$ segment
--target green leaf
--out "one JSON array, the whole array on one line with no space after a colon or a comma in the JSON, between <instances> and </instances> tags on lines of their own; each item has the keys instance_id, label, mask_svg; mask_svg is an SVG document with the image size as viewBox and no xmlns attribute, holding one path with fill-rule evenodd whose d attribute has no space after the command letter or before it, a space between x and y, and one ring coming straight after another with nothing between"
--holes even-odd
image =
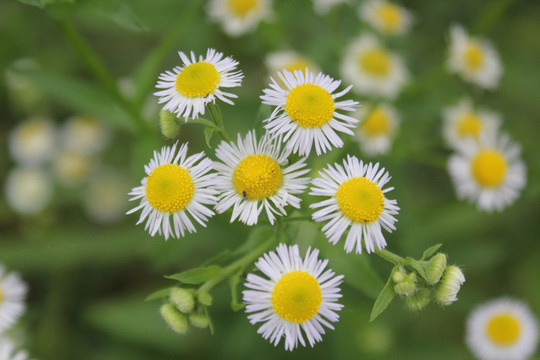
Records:
<instances>
[{"instance_id":1,"label":"green leaf","mask_svg":"<svg viewBox=\"0 0 540 360\"><path fill-rule=\"evenodd\" d=\"M386 284L381 291L374 304L370 317L369 322L373 321L384 311L393 299L395 297L395 293L393 288L394 284L392 280L392 275L396 269L395 267L390 275Z\"/></svg>"},{"instance_id":2,"label":"green leaf","mask_svg":"<svg viewBox=\"0 0 540 360\"><path fill-rule=\"evenodd\" d=\"M86 82L70 78L64 75L38 70L24 70L14 69L14 73L33 83L43 91L47 95L76 112L93 115L101 119L106 121L107 124L128 130L132 133L134 130L133 125L128 116L103 90Z\"/></svg>"},{"instance_id":3,"label":"green leaf","mask_svg":"<svg viewBox=\"0 0 540 360\"><path fill-rule=\"evenodd\" d=\"M169 287L167 288L158 290L152 293L146 297L144 301L150 301L163 298L168 297L173 287Z\"/></svg>"},{"instance_id":4,"label":"green leaf","mask_svg":"<svg viewBox=\"0 0 540 360\"><path fill-rule=\"evenodd\" d=\"M119 26L126 29L134 31L143 31L147 29L145 25L137 18L125 3L117 0L85 0L80 3L82 3L81 12L86 13L111 20Z\"/></svg>"},{"instance_id":5,"label":"green leaf","mask_svg":"<svg viewBox=\"0 0 540 360\"><path fill-rule=\"evenodd\" d=\"M437 244L433 246L432 246L424 251L422 256L420 260L426 260L428 259L437 252L442 245L443 244Z\"/></svg>"},{"instance_id":6,"label":"green leaf","mask_svg":"<svg viewBox=\"0 0 540 360\"><path fill-rule=\"evenodd\" d=\"M43 8L43 4L42 3L40 0L17 0L20 2L29 5L41 8Z\"/></svg>"},{"instance_id":7,"label":"green leaf","mask_svg":"<svg viewBox=\"0 0 540 360\"><path fill-rule=\"evenodd\" d=\"M408 257L407 257L404 262L403 264L410 267L416 271L424 280L427 280L427 276L424 267L416 260L412 258Z\"/></svg>"},{"instance_id":8,"label":"green leaf","mask_svg":"<svg viewBox=\"0 0 540 360\"><path fill-rule=\"evenodd\" d=\"M197 268L183 272L168 276L165 276L165 278L177 280L183 283L188 284L194 284L192 285L200 284L220 274L224 270L220 267L215 265Z\"/></svg>"},{"instance_id":9,"label":"green leaf","mask_svg":"<svg viewBox=\"0 0 540 360\"><path fill-rule=\"evenodd\" d=\"M240 278L242 274L242 270L232 275L229 279L229 285L231 293L231 307L233 311L237 311L242 309L245 305L243 303L239 303L238 299L238 295L237 288L240 281Z\"/></svg>"},{"instance_id":10,"label":"green leaf","mask_svg":"<svg viewBox=\"0 0 540 360\"><path fill-rule=\"evenodd\" d=\"M212 137L214 133L214 128L208 127L207 126L204 130L204 135L206 142L207 146L210 148L212 147L210 142Z\"/></svg>"}]
</instances>

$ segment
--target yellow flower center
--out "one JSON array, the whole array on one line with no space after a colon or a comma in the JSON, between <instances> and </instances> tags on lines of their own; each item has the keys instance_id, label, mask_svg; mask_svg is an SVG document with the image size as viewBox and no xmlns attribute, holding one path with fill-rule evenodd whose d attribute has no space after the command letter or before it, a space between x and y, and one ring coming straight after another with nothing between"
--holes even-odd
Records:
<instances>
[{"instance_id":1,"label":"yellow flower center","mask_svg":"<svg viewBox=\"0 0 540 360\"><path fill-rule=\"evenodd\" d=\"M228 2L229 8L232 14L238 17L244 17L256 7L258 2L257 0L229 0Z\"/></svg>"},{"instance_id":2,"label":"yellow flower center","mask_svg":"<svg viewBox=\"0 0 540 360\"><path fill-rule=\"evenodd\" d=\"M511 314L506 313L497 315L491 318L488 323L486 329L487 334L490 340L491 340L498 345L504 346L511 345L519 338L521 332L521 328L519 320Z\"/></svg>"},{"instance_id":3,"label":"yellow flower center","mask_svg":"<svg viewBox=\"0 0 540 360\"><path fill-rule=\"evenodd\" d=\"M465 61L468 67L475 70L479 68L483 65L484 61L484 55L482 50L480 46L476 42L470 41L467 45L464 56L465 57Z\"/></svg>"},{"instance_id":4,"label":"yellow flower center","mask_svg":"<svg viewBox=\"0 0 540 360\"><path fill-rule=\"evenodd\" d=\"M383 26L386 31L393 31L397 29L400 25L402 21L401 13L399 8L393 4L387 3L383 3L377 10L377 14L382 22Z\"/></svg>"},{"instance_id":5,"label":"yellow flower center","mask_svg":"<svg viewBox=\"0 0 540 360\"><path fill-rule=\"evenodd\" d=\"M288 115L302 127L311 128L319 127L327 123L332 119L335 108L333 99L330 93L325 89L318 85L312 84L301 84L292 89L289 93L287 97L285 109Z\"/></svg>"},{"instance_id":6,"label":"yellow flower center","mask_svg":"<svg viewBox=\"0 0 540 360\"><path fill-rule=\"evenodd\" d=\"M302 58L297 58L293 61L292 61L285 66L285 69L293 73L295 69L296 70L300 70L300 71L304 72L307 67L311 72L313 68L312 64L306 60Z\"/></svg>"},{"instance_id":7,"label":"yellow flower center","mask_svg":"<svg viewBox=\"0 0 540 360\"><path fill-rule=\"evenodd\" d=\"M304 323L314 317L317 313L320 307L322 300L322 290L316 278L307 272L299 270L287 273L276 284L272 292L272 306L277 315L286 320L298 324Z\"/></svg>"},{"instance_id":8,"label":"yellow flower center","mask_svg":"<svg viewBox=\"0 0 540 360\"><path fill-rule=\"evenodd\" d=\"M481 130L482 126L482 122L480 118L476 114L471 112L466 114L459 120L457 125L457 129L459 136L463 138L469 136L471 136L477 139Z\"/></svg>"},{"instance_id":9,"label":"yellow flower center","mask_svg":"<svg viewBox=\"0 0 540 360\"><path fill-rule=\"evenodd\" d=\"M188 97L201 97L206 96L214 92L220 80L220 75L216 69L215 66L207 62L203 61L191 64L185 67L177 76L175 85L178 92L182 95Z\"/></svg>"},{"instance_id":10,"label":"yellow flower center","mask_svg":"<svg viewBox=\"0 0 540 360\"><path fill-rule=\"evenodd\" d=\"M364 71L372 75L377 76L385 76L388 74L390 67L390 59L387 51L381 48L374 48L367 51L361 55L359 61L361 66Z\"/></svg>"},{"instance_id":11,"label":"yellow flower center","mask_svg":"<svg viewBox=\"0 0 540 360\"><path fill-rule=\"evenodd\" d=\"M338 204L345 216L353 221L368 224L372 223L378 219L382 212L384 207L384 196L382 190L373 182L364 177L354 177L341 184L337 191L336 196Z\"/></svg>"},{"instance_id":12,"label":"yellow flower center","mask_svg":"<svg viewBox=\"0 0 540 360\"><path fill-rule=\"evenodd\" d=\"M281 186L283 182L283 177L281 168L277 161L270 156L258 154L250 154L243 159L237 166L234 171L232 181L237 194L243 197L247 200L259 200L267 198L275 194Z\"/></svg>"},{"instance_id":13,"label":"yellow flower center","mask_svg":"<svg viewBox=\"0 0 540 360\"><path fill-rule=\"evenodd\" d=\"M474 177L479 184L486 187L494 187L499 185L504 180L507 170L507 162L503 155L498 150L482 150L474 158L472 162L472 172Z\"/></svg>"},{"instance_id":14,"label":"yellow flower center","mask_svg":"<svg viewBox=\"0 0 540 360\"><path fill-rule=\"evenodd\" d=\"M146 192L146 197L150 205L155 209L162 212L170 213L174 213L185 208L191 200L194 194L194 184L190 175L187 170L178 165L172 164L165 164L155 168L150 174L147 179L145 188Z\"/></svg>"},{"instance_id":15,"label":"yellow flower center","mask_svg":"<svg viewBox=\"0 0 540 360\"><path fill-rule=\"evenodd\" d=\"M388 117L384 110L380 108L376 108L376 109L372 111L369 115L364 121L361 126L362 131L370 136L375 136L387 133L389 131L390 125Z\"/></svg>"}]
</instances>

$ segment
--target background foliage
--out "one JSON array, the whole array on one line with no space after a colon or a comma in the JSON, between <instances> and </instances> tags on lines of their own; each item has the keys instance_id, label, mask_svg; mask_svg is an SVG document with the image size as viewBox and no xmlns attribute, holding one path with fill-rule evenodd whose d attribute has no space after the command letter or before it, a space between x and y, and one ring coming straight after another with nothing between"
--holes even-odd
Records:
<instances>
[{"instance_id":1,"label":"background foliage","mask_svg":"<svg viewBox=\"0 0 540 360\"><path fill-rule=\"evenodd\" d=\"M10 210L3 195L0 199L0 262L21 273L30 286L28 310L19 328L32 355L40 359L199 359L342 358L361 357L365 359L471 359L463 341L465 319L473 307L495 296L510 295L525 301L540 316L540 246L538 242L540 199L539 124L540 60L540 4L537 0L445 1L412 0L402 4L415 13L413 32L391 43L404 56L415 79L395 103L402 116L402 125L390 156L379 159L392 175L393 195L401 206L396 232L386 236L391 251L419 258L423 249L440 242L454 263L462 265L467 279L459 295L460 301L442 309L434 304L419 313L409 313L396 301L373 323L367 323L373 301L391 267L376 257L346 255L339 246L332 248L309 221L297 224L288 234L302 244L315 244L330 261L335 272L346 274L341 320L316 347L287 353L263 340L241 312L232 312L226 286L215 289L211 311L216 333L194 329L184 336L173 334L159 316L159 303L142 301L150 292L172 284L162 276L196 267L221 250L236 248L246 240L249 229L238 224L229 224L227 215L214 217L205 230L177 241L149 237L140 226L135 228L136 216L127 216L115 226L98 226L87 219L77 203L84 188L54 197L56 204L38 216L23 218ZM227 38L216 24L209 23L201 0L60 1L24 0L31 5L46 3L46 10L9 0L0 2L0 68L15 72L28 79L45 95L37 107L26 109L15 102L7 88L3 71L0 92L0 185L13 164L6 152L9 130L30 115L47 114L59 124L75 113L97 114L112 129L114 139L103 159L112 166L122 166L135 187L139 182L151 151L167 143L158 133L155 99L146 100L160 71L178 65L177 50L204 53L209 46L235 58L246 76L235 106L221 107L229 133L245 132L264 118L258 97L268 82L264 61L265 53L291 47L312 58L328 74L339 79L339 64L345 44L365 29L349 6L338 6L323 18L315 15L310 0L275 0L275 21L261 24L256 32L237 38ZM457 201L445 167L449 152L442 147L440 111L466 94L504 116L503 126L522 147L528 170L528 184L516 203L500 214L479 213L472 205ZM505 65L502 80L496 92L482 92L445 73L444 69L449 25L458 22L493 41ZM108 79L96 80L64 39L75 35L75 29L87 40L116 79L131 78L135 85L134 104L115 105L116 99L105 91ZM190 124L182 129L181 140L189 140L191 149L207 149L199 126ZM13 64L20 58L35 59L37 66L24 69ZM313 168L320 168L337 156L330 154L318 159ZM356 143L350 143L346 151L360 155ZM149 120L128 120L142 111ZM370 262L377 274L364 271Z\"/></svg>"}]
</instances>

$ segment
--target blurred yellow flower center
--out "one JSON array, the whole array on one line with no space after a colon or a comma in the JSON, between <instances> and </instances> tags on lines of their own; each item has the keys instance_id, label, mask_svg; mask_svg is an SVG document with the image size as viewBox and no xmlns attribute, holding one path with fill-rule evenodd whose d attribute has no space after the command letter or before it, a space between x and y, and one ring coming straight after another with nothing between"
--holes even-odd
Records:
<instances>
[{"instance_id":1,"label":"blurred yellow flower center","mask_svg":"<svg viewBox=\"0 0 540 360\"><path fill-rule=\"evenodd\" d=\"M504 179L507 171L507 162L503 155L498 150L483 150L475 156L472 162L472 172L475 179L480 185L488 187L494 187L500 185Z\"/></svg>"},{"instance_id":2,"label":"blurred yellow flower center","mask_svg":"<svg viewBox=\"0 0 540 360\"><path fill-rule=\"evenodd\" d=\"M361 128L367 135L371 136L375 136L387 133L389 131L390 125L388 117L384 110L380 108L376 108L376 109L372 111L369 115L364 121L361 126Z\"/></svg>"},{"instance_id":3,"label":"blurred yellow flower center","mask_svg":"<svg viewBox=\"0 0 540 360\"><path fill-rule=\"evenodd\" d=\"M2 303L3 299L3 293L1 287L0 289L0 305Z\"/></svg>"},{"instance_id":4,"label":"blurred yellow flower center","mask_svg":"<svg viewBox=\"0 0 540 360\"><path fill-rule=\"evenodd\" d=\"M302 58L297 58L293 61L292 61L286 65L285 69L289 71L290 72L294 72L294 70L299 70L303 72L305 72L306 68L307 68L312 71L312 65L306 60Z\"/></svg>"},{"instance_id":5,"label":"blurred yellow flower center","mask_svg":"<svg viewBox=\"0 0 540 360\"><path fill-rule=\"evenodd\" d=\"M281 168L277 161L270 156L258 154L250 154L243 159L237 166L234 171L232 181L237 194L243 197L247 200L259 200L267 198L275 194L281 186L283 182L283 177Z\"/></svg>"},{"instance_id":6,"label":"blurred yellow flower center","mask_svg":"<svg viewBox=\"0 0 540 360\"><path fill-rule=\"evenodd\" d=\"M190 175L187 170L178 165L172 164L165 164L157 167L151 172L146 181L145 192L146 190L146 197L150 205L155 209L162 212L170 213L174 213L185 208L191 200L194 194L194 184Z\"/></svg>"},{"instance_id":7,"label":"blurred yellow flower center","mask_svg":"<svg viewBox=\"0 0 540 360\"><path fill-rule=\"evenodd\" d=\"M229 8L233 15L237 16L238 17L244 17L257 6L257 0L229 0L228 2Z\"/></svg>"},{"instance_id":8,"label":"blurred yellow flower center","mask_svg":"<svg viewBox=\"0 0 540 360\"><path fill-rule=\"evenodd\" d=\"M207 62L203 61L191 64L185 67L177 76L175 85L178 92L184 96L189 97L202 97L213 93L217 86L220 80L220 76L214 65Z\"/></svg>"},{"instance_id":9,"label":"blurred yellow flower center","mask_svg":"<svg viewBox=\"0 0 540 360\"><path fill-rule=\"evenodd\" d=\"M397 29L400 25L402 20L400 9L396 6L392 4L388 3L383 3L378 7L377 12L378 15L384 25L384 29L387 31L393 31Z\"/></svg>"},{"instance_id":10,"label":"blurred yellow flower center","mask_svg":"<svg viewBox=\"0 0 540 360\"><path fill-rule=\"evenodd\" d=\"M285 110L290 117L300 126L308 128L312 128L319 127L327 123L332 119L335 108L333 99L330 93L325 89L318 85L312 84L301 84L292 89L289 93L286 100Z\"/></svg>"},{"instance_id":11,"label":"blurred yellow flower center","mask_svg":"<svg viewBox=\"0 0 540 360\"><path fill-rule=\"evenodd\" d=\"M484 59L484 55L482 50L480 46L476 42L470 41L467 45L467 47L464 55L466 64L472 69L475 70L479 68L483 65Z\"/></svg>"},{"instance_id":12,"label":"blurred yellow flower center","mask_svg":"<svg viewBox=\"0 0 540 360\"><path fill-rule=\"evenodd\" d=\"M22 126L18 135L22 141L25 145L34 141L40 141L39 137L47 131L47 123L40 121L32 121Z\"/></svg>"},{"instance_id":13,"label":"blurred yellow flower center","mask_svg":"<svg viewBox=\"0 0 540 360\"><path fill-rule=\"evenodd\" d=\"M288 321L298 324L304 323L314 317L317 313L320 307L322 300L322 290L316 278L307 272L299 270L287 273L276 284L272 292L272 306L277 315Z\"/></svg>"},{"instance_id":14,"label":"blurred yellow flower center","mask_svg":"<svg viewBox=\"0 0 540 360\"><path fill-rule=\"evenodd\" d=\"M481 130L482 126L482 122L480 118L474 113L471 112L466 114L458 121L457 128L458 133L460 137L464 137L471 136L477 139Z\"/></svg>"},{"instance_id":15,"label":"blurred yellow flower center","mask_svg":"<svg viewBox=\"0 0 540 360\"><path fill-rule=\"evenodd\" d=\"M354 177L341 184L337 191L336 196L338 204L345 216L353 221L362 223L369 224L377 220L383 211L384 205L384 196L382 190L373 182L364 177Z\"/></svg>"},{"instance_id":16,"label":"blurred yellow flower center","mask_svg":"<svg viewBox=\"0 0 540 360\"><path fill-rule=\"evenodd\" d=\"M385 76L388 74L390 67L390 59L388 54L386 50L379 48L374 48L367 51L361 55L359 61L361 66L364 71L372 75L379 76Z\"/></svg>"},{"instance_id":17,"label":"blurred yellow flower center","mask_svg":"<svg viewBox=\"0 0 540 360\"><path fill-rule=\"evenodd\" d=\"M497 315L491 318L488 323L486 329L487 334L490 339L498 345L504 346L511 345L517 341L520 335L521 331L520 324L517 318L511 314L506 313Z\"/></svg>"}]
</instances>

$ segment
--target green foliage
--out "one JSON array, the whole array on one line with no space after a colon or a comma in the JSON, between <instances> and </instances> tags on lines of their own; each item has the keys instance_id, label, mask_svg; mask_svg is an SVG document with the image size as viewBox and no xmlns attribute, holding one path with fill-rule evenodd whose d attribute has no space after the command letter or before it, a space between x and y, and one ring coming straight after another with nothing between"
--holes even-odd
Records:
<instances>
[{"instance_id":1,"label":"green foliage","mask_svg":"<svg viewBox=\"0 0 540 360\"><path fill-rule=\"evenodd\" d=\"M222 273L223 269L221 267L214 265L209 266L191 269L186 271L171 275L165 277L169 279L177 280L185 284L197 285L202 283Z\"/></svg>"}]
</instances>

